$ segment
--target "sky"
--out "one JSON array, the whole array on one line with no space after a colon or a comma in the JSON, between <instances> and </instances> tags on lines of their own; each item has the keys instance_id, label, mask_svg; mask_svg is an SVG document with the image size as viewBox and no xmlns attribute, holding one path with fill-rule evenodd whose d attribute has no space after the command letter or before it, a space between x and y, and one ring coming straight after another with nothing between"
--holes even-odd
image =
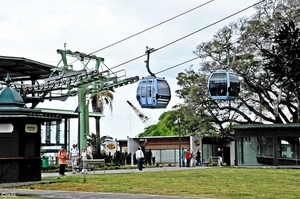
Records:
<instances>
[{"instance_id":1,"label":"sky","mask_svg":"<svg viewBox=\"0 0 300 199\"><path fill-rule=\"evenodd\" d=\"M187 0L138 0L88 0L42 0L29 0L25 1L15 0L6 1L0 0L0 56L6 56L23 57L51 65L57 66L61 58L56 52L57 49L64 49L64 42L67 50L84 52L88 54L94 52L96 56L103 57L105 65L111 68L132 59L144 54L147 46L158 50L150 55L150 70L155 73L194 58L193 52L199 43L210 41L218 30L242 17L249 17L255 13L255 9L251 8L236 15L177 42L175 41L258 2L257 0L215 0L211 1ZM135 97L138 83L125 86L115 89L112 114L107 107L104 111L104 116L100 121L100 130L101 136L108 135L119 140L128 137L136 137L146 127L127 103L128 100L155 123L163 112L171 110L174 105L183 102L175 95L175 90L179 89L176 79L178 73L183 72L191 66L198 71L200 59L190 62L166 71L157 75L159 77L165 77L171 87L172 97L167 109L141 109ZM148 76L144 61L146 60L146 56L113 69L115 71L121 70L126 71L127 77L137 76L142 77ZM55 108L69 110L75 110L78 104L77 97L69 97L65 102L55 101L40 103L38 108ZM209 3L177 18L122 42L98 52L96 51L176 16L207 2ZM71 141L75 143L77 139L77 119L71 119ZM75 70L81 70L83 66L79 61L72 64ZM90 118L90 133L95 132L94 118ZM174 43L163 48L162 47L173 42Z\"/></svg>"}]
</instances>

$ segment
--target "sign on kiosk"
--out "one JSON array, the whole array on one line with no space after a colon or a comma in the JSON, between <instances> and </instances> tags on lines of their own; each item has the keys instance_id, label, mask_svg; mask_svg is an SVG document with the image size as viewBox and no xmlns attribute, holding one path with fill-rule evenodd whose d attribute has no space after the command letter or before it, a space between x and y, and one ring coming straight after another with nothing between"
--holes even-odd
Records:
<instances>
[{"instance_id":1,"label":"sign on kiosk","mask_svg":"<svg viewBox=\"0 0 300 199\"><path fill-rule=\"evenodd\" d=\"M37 133L38 129L38 126L35 124L26 124L25 127L25 132L28 133Z\"/></svg>"}]
</instances>

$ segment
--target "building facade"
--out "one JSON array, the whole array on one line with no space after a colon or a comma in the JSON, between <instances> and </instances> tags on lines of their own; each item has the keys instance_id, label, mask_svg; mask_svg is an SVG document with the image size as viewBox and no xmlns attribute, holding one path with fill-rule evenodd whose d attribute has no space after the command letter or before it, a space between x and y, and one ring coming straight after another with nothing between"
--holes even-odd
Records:
<instances>
[{"instance_id":1,"label":"building facade","mask_svg":"<svg viewBox=\"0 0 300 199\"><path fill-rule=\"evenodd\" d=\"M234 147L234 142L228 142L222 145L219 138L206 137L194 136L184 136L180 138L180 143L178 136L155 136L151 137L133 138L128 137L127 140L119 140L119 148L122 153L134 154L138 147L141 147L144 152L151 149L153 157L155 157L155 162L164 163L169 164L170 163L178 166L181 159L180 150L183 147L185 150L190 149L190 151L194 151L196 153L199 148L202 153L202 161L207 160L211 156L217 156L218 148L222 149L222 155L223 161L229 166L234 165L234 156L235 152ZM132 163L134 162L133 155L132 156Z\"/></svg>"},{"instance_id":2,"label":"building facade","mask_svg":"<svg viewBox=\"0 0 300 199\"><path fill-rule=\"evenodd\" d=\"M262 124L240 125L234 127L235 133L235 144L236 152L235 150L236 162L236 166L299 166L300 162L299 160L300 150L300 124L293 123L291 124Z\"/></svg>"}]
</instances>

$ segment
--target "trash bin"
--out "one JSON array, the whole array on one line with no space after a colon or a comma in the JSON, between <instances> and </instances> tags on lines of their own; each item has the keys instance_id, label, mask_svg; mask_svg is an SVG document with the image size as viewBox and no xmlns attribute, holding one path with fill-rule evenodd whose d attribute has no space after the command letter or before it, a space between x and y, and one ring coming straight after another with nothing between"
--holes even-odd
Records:
<instances>
[{"instance_id":1,"label":"trash bin","mask_svg":"<svg viewBox=\"0 0 300 199\"><path fill-rule=\"evenodd\" d=\"M44 169L48 169L49 163L48 161L49 157L47 156L42 156L42 168Z\"/></svg>"}]
</instances>

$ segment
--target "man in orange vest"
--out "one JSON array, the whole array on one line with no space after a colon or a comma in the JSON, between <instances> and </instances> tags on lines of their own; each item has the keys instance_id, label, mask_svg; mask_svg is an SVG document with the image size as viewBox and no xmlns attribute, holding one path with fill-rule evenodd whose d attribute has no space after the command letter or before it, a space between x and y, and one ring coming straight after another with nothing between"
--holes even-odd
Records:
<instances>
[{"instance_id":1,"label":"man in orange vest","mask_svg":"<svg viewBox=\"0 0 300 199\"><path fill-rule=\"evenodd\" d=\"M61 146L61 148L58 152L58 158L60 167L59 174L61 176L65 176L65 167L67 163L67 159L68 155L65 149L65 146L63 146L65 145Z\"/></svg>"}]
</instances>

